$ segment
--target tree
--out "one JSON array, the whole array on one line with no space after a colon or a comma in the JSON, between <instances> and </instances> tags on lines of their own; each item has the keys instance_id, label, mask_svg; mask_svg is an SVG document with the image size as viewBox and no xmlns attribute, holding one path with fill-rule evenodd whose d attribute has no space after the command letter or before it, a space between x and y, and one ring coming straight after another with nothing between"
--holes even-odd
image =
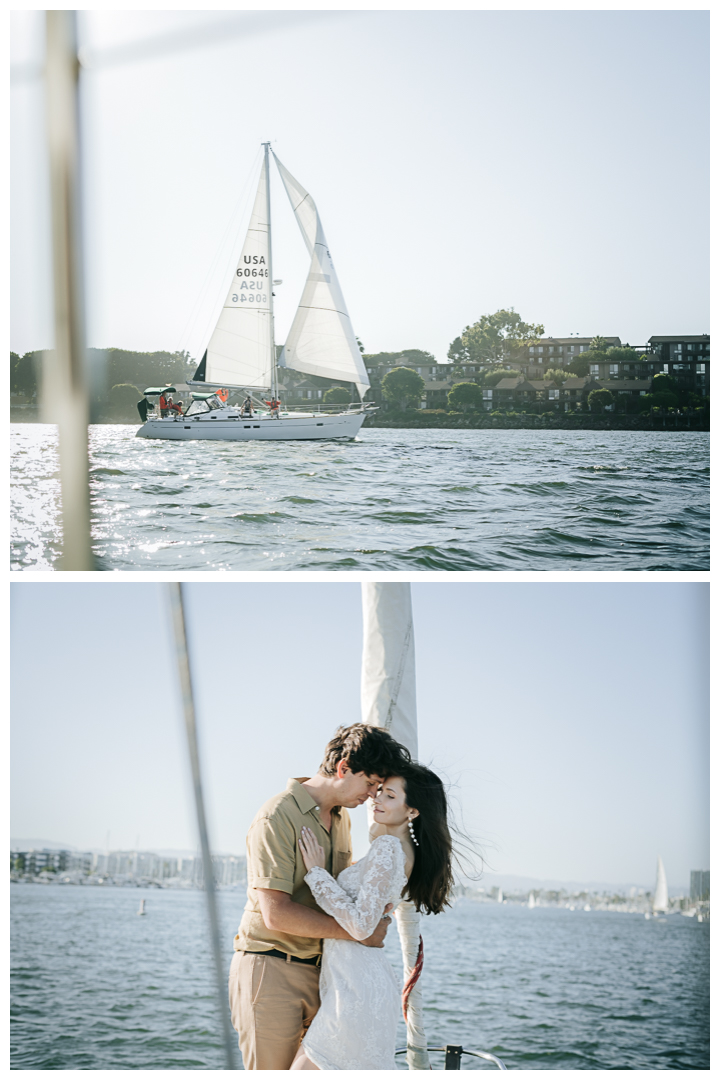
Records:
<instances>
[{"instance_id":1,"label":"tree","mask_svg":"<svg viewBox=\"0 0 720 1080\"><path fill-rule=\"evenodd\" d=\"M476 362L494 365L499 365L518 358L522 349L526 346L537 342L544 333L544 325L525 323L514 309L501 309L490 315L483 315L474 325L465 327L461 336L451 344L448 356L456 362Z\"/></svg>"},{"instance_id":2,"label":"tree","mask_svg":"<svg viewBox=\"0 0 720 1080\"><path fill-rule=\"evenodd\" d=\"M604 337L597 335L590 341L589 350L593 352L600 352L604 353L607 351L608 343Z\"/></svg>"},{"instance_id":3,"label":"tree","mask_svg":"<svg viewBox=\"0 0 720 1080\"><path fill-rule=\"evenodd\" d=\"M589 362L586 354L573 358L568 364L568 371L579 377L583 377L589 375Z\"/></svg>"},{"instance_id":4,"label":"tree","mask_svg":"<svg viewBox=\"0 0 720 1080\"><path fill-rule=\"evenodd\" d=\"M642 399L642 410L647 411L653 408L670 409L678 408L678 396L670 391L659 390L647 395Z\"/></svg>"},{"instance_id":5,"label":"tree","mask_svg":"<svg viewBox=\"0 0 720 1080\"><path fill-rule=\"evenodd\" d=\"M655 375L652 380L650 388L650 393L655 394L659 392L665 392L676 393L678 386L677 380L671 377L669 374L661 372Z\"/></svg>"},{"instance_id":6,"label":"tree","mask_svg":"<svg viewBox=\"0 0 720 1080\"><path fill-rule=\"evenodd\" d=\"M453 363L460 364L471 362L471 357L469 349L463 342L462 337L457 337L451 344L448 350L447 356Z\"/></svg>"},{"instance_id":7,"label":"tree","mask_svg":"<svg viewBox=\"0 0 720 1080\"><path fill-rule=\"evenodd\" d=\"M614 398L612 393L606 388L599 388L591 391L588 396L588 404L591 411L597 413L604 411L605 407L614 404Z\"/></svg>"},{"instance_id":8,"label":"tree","mask_svg":"<svg viewBox=\"0 0 720 1080\"><path fill-rule=\"evenodd\" d=\"M483 398L483 392L481 386L472 382L459 382L453 386L448 395L448 404L451 409L459 409L465 413L471 408L477 408L482 406Z\"/></svg>"},{"instance_id":9,"label":"tree","mask_svg":"<svg viewBox=\"0 0 720 1080\"><path fill-rule=\"evenodd\" d=\"M628 346L622 346L620 347L612 347L607 350L607 357L611 362L618 363L636 363L640 361L647 361L647 355L638 356L634 349Z\"/></svg>"},{"instance_id":10,"label":"tree","mask_svg":"<svg viewBox=\"0 0 720 1080\"><path fill-rule=\"evenodd\" d=\"M423 378L416 372L408 368L400 367L392 370L385 375L381 385L384 399L391 405L395 405L404 410L409 407L416 407L419 401L425 386Z\"/></svg>"},{"instance_id":11,"label":"tree","mask_svg":"<svg viewBox=\"0 0 720 1080\"><path fill-rule=\"evenodd\" d=\"M482 384L488 387L493 387L503 379L508 378L516 378L521 376L521 371L514 369L500 369L487 374L486 374Z\"/></svg>"},{"instance_id":12,"label":"tree","mask_svg":"<svg viewBox=\"0 0 720 1080\"><path fill-rule=\"evenodd\" d=\"M677 381L666 373L658 373L653 377L650 388L650 393L644 396L641 407L643 411L656 407L664 409L675 408L679 405L679 389Z\"/></svg>"},{"instance_id":13,"label":"tree","mask_svg":"<svg viewBox=\"0 0 720 1080\"><path fill-rule=\"evenodd\" d=\"M568 376L568 372L566 370L557 368L559 369L548 369L543 376L544 380L553 382L555 386L560 387L564 383Z\"/></svg>"},{"instance_id":14,"label":"tree","mask_svg":"<svg viewBox=\"0 0 720 1080\"><path fill-rule=\"evenodd\" d=\"M37 374L40 369L42 358L42 352L27 353L21 357L17 354L10 352L11 366L10 388L12 392L32 397L37 390Z\"/></svg>"},{"instance_id":15,"label":"tree","mask_svg":"<svg viewBox=\"0 0 720 1080\"><path fill-rule=\"evenodd\" d=\"M329 404L345 404L350 402L352 397L350 390L344 387L338 386L334 386L325 391L323 398L323 402Z\"/></svg>"},{"instance_id":16,"label":"tree","mask_svg":"<svg viewBox=\"0 0 720 1080\"><path fill-rule=\"evenodd\" d=\"M404 361L408 361L415 364L422 365L432 365L435 361L435 356L427 351L416 349L409 349L399 352L382 352L375 354L364 354L364 360L375 365L387 365Z\"/></svg>"}]
</instances>

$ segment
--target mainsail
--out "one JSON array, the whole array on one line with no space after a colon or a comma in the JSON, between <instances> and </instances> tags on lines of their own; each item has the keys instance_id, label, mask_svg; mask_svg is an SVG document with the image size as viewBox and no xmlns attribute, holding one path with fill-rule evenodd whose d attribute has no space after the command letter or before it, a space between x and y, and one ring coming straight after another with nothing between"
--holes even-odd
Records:
<instances>
[{"instance_id":1,"label":"mainsail","mask_svg":"<svg viewBox=\"0 0 720 1080\"><path fill-rule=\"evenodd\" d=\"M668 894L667 881L664 866L661 858L658 854L656 887L653 905L653 911L658 913L667 912L668 906Z\"/></svg>"},{"instance_id":2,"label":"mainsail","mask_svg":"<svg viewBox=\"0 0 720 1080\"><path fill-rule=\"evenodd\" d=\"M256 197L246 237L227 297L203 358L192 380L223 387L266 390L272 386L272 305L270 269L267 158L262 165Z\"/></svg>"},{"instance_id":3,"label":"mainsail","mask_svg":"<svg viewBox=\"0 0 720 1080\"><path fill-rule=\"evenodd\" d=\"M417 758L418 746L415 689L414 641L410 585L403 583L362 583L364 634L361 691L362 720L366 724L385 728ZM430 1070L423 1020L420 974L422 962L421 916L410 901L402 901L395 912L402 949L405 987L403 1001L406 1011L408 1067L412 1070Z\"/></svg>"},{"instance_id":4,"label":"mainsail","mask_svg":"<svg viewBox=\"0 0 720 1080\"><path fill-rule=\"evenodd\" d=\"M284 185L311 258L310 268L298 309L277 365L312 375L356 383L361 402L370 384L345 303L314 201L274 155Z\"/></svg>"}]
</instances>

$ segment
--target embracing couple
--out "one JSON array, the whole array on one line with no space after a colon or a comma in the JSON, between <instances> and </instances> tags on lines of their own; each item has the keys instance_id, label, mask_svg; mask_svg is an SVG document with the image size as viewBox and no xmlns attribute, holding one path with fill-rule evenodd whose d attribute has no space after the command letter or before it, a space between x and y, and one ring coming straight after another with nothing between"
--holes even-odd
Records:
<instances>
[{"instance_id":1,"label":"embracing couple","mask_svg":"<svg viewBox=\"0 0 720 1080\"><path fill-rule=\"evenodd\" d=\"M418 910L437 913L446 906L452 883L450 836L445 792L441 780L430 770L411 761L410 754L383 729L357 724L339 730L328 745L316 776L289 780L286 790L265 803L254 818L247 837L248 900L235 942L229 981L230 1008L246 1070L324 1070L395 1069L395 1040L401 1005L401 988L382 948L393 910L402 897L415 903ZM368 855L353 864L348 810L371 799L375 802Z\"/></svg>"}]
</instances>

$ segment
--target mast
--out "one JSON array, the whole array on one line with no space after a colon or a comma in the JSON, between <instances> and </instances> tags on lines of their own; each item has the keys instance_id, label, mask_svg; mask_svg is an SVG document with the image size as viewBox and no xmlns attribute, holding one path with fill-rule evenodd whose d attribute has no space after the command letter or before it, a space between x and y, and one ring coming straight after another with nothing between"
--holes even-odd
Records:
<instances>
[{"instance_id":1,"label":"mast","mask_svg":"<svg viewBox=\"0 0 720 1080\"><path fill-rule=\"evenodd\" d=\"M277 382L277 371L274 326L273 282L272 246L271 223L270 188L269 173L269 156L270 142L262 143L264 150L265 167L266 179L266 193L268 224L268 256L270 323L271 360L271 398L276 401L278 397Z\"/></svg>"}]
</instances>

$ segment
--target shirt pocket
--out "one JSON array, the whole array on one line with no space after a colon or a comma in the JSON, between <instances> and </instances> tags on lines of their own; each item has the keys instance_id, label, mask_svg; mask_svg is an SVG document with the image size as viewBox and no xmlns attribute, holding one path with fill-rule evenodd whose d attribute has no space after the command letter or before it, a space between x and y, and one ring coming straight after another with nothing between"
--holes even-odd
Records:
<instances>
[{"instance_id":1,"label":"shirt pocket","mask_svg":"<svg viewBox=\"0 0 720 1080\"><path fill-rule=\"evenodd\" d=\"M339 873L351 864L352 854L350 850L335 849L333 852L332 867L332 872L334 877L337 877Z\"/></svg>"}]
</instances>

